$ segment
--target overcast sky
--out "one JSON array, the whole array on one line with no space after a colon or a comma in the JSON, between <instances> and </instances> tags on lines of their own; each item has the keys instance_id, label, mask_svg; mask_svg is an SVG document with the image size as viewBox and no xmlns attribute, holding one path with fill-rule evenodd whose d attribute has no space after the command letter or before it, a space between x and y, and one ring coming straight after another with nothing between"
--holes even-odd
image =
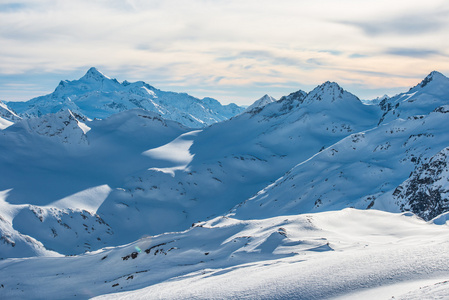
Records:
<instances>
[{"instance_id":1,"label":"overcast sky","mask_svg":"<svg viewBox=\"0 0 449 300\"><path fill-rule=\"evenodd\" d=\"M32 0L16 1L0 0L0 100L25 100L52 92L61 79L79 79L92 65L113 79L134 81L142 80L160 89L186 92L200 98L207 96L213 97L225 103L249 104L267 93L277 98L300 89L308 91L327 80L337 82L345 89L364 99L401 92L416 84L432 70L437 70L449 76L449 0L314 0L237 0L145 0Z\"/></svg>"}]
</instances>

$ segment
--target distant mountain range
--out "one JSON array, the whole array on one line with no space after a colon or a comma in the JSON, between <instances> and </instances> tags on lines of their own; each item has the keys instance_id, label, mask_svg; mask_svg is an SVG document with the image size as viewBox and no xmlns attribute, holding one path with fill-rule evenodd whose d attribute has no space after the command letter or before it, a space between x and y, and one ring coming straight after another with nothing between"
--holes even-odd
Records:
<instances>
[{"instance_id":1,"label":"distant mountain range","mask_svg":"<svg viewBox=\"0 0 449 300\"><path fill-rule=\"evenodd\" d=\"M32 99L26 102L7 102L7 106L23 118L36 117L69 109L78 115L91 119L104 119L116 113L137 108L158 113L166 119L177 121L187 127L198 128L225 120L243 111L245 109L234 104L222 105L216 100L211 98L199 99L184 93L167 92L157 89L142 81L131 83L127 81L120 83L115 79L110 78L94 68L90 68L85 75L78 80L71 81L65 80L60 82L53 93Z\"/></svg>"}]
</instances>

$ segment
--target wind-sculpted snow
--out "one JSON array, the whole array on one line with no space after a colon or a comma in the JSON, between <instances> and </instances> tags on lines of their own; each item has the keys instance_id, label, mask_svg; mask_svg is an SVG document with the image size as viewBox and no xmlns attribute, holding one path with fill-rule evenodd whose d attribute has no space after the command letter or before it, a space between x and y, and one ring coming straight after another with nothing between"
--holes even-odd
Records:
<instances>
[{"instance_id":1,"label":"wind-sculpted snow","mask_svg":"<svg viewBox=\"0 0 449 300\"><path fill-rule=\"evenodd\" d=\"M438 276L448 275L449 247L447 226L439 226L426 223L410 214L393 214L377 211L362 211L347 209L342 211L294 216L278 216L270 219L241 221L237 219L219 217L206 222L198 223L186 231L143 238L128 245L91 252L79 256L6 260L0 261L0 297L5 298L39 299L60 298L88 298L104 294L106 299L191 298L251 298L255 296L266 299L281 298L319 299L345 295L383 285ZM126 292L111 295L115 292Z\"/></svg>"},{"instance_id":2,"label":"wind-sculpted snow","mask_svg":"<svg viewBox=\"0 0 449 300\"><path fill-rule=\"evenodd\" d=\"M96 69L92 67L81 79L72 81L61 81L53 93L32 99L27 102L8 102L7 104L24 118L39 117L46 114L53 113L68 109L74 113L92 119L103 119L122 111L139 108L157 113L167 119L176 121L188 127L199 128L227 119L242 112L244 109L234 104L222 106L217 100L210 98L198 99L187 94L161 91L141 81L132 83L125 81L121 83L106 76Z\"/></svg>"}]
</instances>

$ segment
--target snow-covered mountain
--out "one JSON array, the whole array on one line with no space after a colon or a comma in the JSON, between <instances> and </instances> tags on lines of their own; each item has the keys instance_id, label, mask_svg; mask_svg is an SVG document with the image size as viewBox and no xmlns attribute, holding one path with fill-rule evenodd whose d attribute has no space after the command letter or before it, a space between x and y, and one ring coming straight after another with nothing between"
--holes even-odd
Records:
<instances>
[{"instance_id":1,"label":"snow-covered mountain","mask_svg":"<svg viewBox=\"0 0 449 300\"><path fill-rule=\"evenodd\" d=\"M354 133L297 165L271 185L262 190L255 196L236 207L233 211L238 218L258 218L290 213L294 214L332 210L353 207L361 209L368 209L372 208L395 212L411 210L424 219L428 220L447 210L444 181L448 178L440 173L445 174L441 150L449 146L449 136L445 125L449 120L448 105L437 106L444 103L449 103L449 99L445 100L446 94L441 93L441 97L434 96L429 102L419 104L417 108L403 110L403 115L409 115L406 119L399 118L387 123L384 119L381 125L370 130ZM426 91L419 90L421 96L416 101L424 101L430 94L439 95L428 87ZM438 76L440 81L448 83L445 85L438 83L438 90L449 89L449 80ZM429 81L436 72L432 72L423 82ZM441 166L437 171L435 165ZM427 178L433 173L433 178ZM421 89L423 84L418 85ZM401 107L402 103L396 106Z\"/></svg>"},{"instance_id":2,"label":"snow-covered mountain","mask_svg":"<svg viewBox=\"0 0 449 300\"><path fill-rule=\"evenodd\" d=\"M103 74L95 68L90 68L85 75L78 80L70 81L61 81L53 93L32 99L26 102L8 102L7 104L22 117L26 118L37 117L51 113L56 113L62 110L69 110L78 115L93 119L103 119L116 113L132 109L139 108L158 113L167 119L176 121L188 127L199 128L225 120L243 111L245 109L233 104L222 106L217 100L210 98L205 98L201 100L184 93L166 92L155 88L141 81L131 83L127 81L120 83L115 79L110 78Z\"/></svg>"},{"instance_id":3,"label":"snow-covered mountain","mask_svg":"<svg viewBox=\"0 0 449 300\"><path fill-rule=\"evenodd\" d=\"M104 196L99 196L102 201L98 208L90 213L99 215L110 227L114 234L106 240L111 246L133 241L147 234L158 234L168 231L182 230L195 222L224 213L237 204L250 197L280 177L293 166L352 133L371 128L377 124L380 111L376 107L363 105L357 97L345 91L335 83L326 82L308 94L300 91L282 99L202 130L187 133L187 129L173 122L165 121L158 115L140 110L125 111L103 120L91 121L69 110L36 118L23 120L4 131L3 142L12 148L21 150L15 155L5 154L3 162L9 171L1 177L0 190L13 189L9 194L8 201L13 204L28 204L39 208L106 184L111 190ZM23 232L51 246L49 239L58 239L62 234L53 237L51 222L39 222ZM75 243L92 245L90 249L102 247L104 243L92 243L92 238L78 234ZM63 254L73 254L70 249L64 248ZM51 219L58 220L55 214L47 214ZM42 231L50 238L42 238ZM126 128L126 136L120 133ZM85 248L77 247L81 253ZM70 230L60 227L62 231ZM13 163L20 160L21 164ZM21 224L17 219L15 224Z\"/></svg>"},{"instance_id":4,"label":"snow-covered mountain","mask_svg":"<svg viewBox=\"0 0 449 300\"><path fill-rule=\"evenodd\" d=\"M364 105L354 96L333 83L325 83L314 90L303 99L288 99L268 104L259 110L246 112L227 121L213 125L201 131L182 136L170 143L158 149L149 150L145 154L153 158L160 157L164 154L165 163L128 176L123 189L112 192L100 209L99 212L115 231L124 230L116 236L130 238L118 242L122 243L138 238L145 234L157 234L167 231L181 230L195 222L224 213L233 206L253 195L281 176L294 165L305 160L320 150L355 132L368 129L376 125L380 116L378 108ZM116 219L108 220L107 216L116 215L120 213L130 214L129 222ZM185 157L185 161L178 158Z\"/></svg>"},{"instance_id":5,"label":"snow-covered mountain","mask_svg":"<svg viewBox=\"0 0 449 300\"><path fill-rule=\"evenodd\" d=\"M237 218L269 217L280 214L294 214L332 210L353 207L361 209L373 208L396 212L403 211L405 207L397 204L393 199L392 195L394 191L410 174L421 162L425 162L449 144L449 137L444 124L449 121L449 114L441 112L441 108L429 114L411 117L406 120L399 119L373 129L353 134L332 145L296 166L275 182L235 209ZM426 217L424 210L412 210L421 217Z\"/></svg>"},{"instance_id":6,"label":"snow-covered mountain","mask_svg":"<svg viewBox=\"0 0 449 300\"><path fill-rule=\"evenodd\" d=\"M275 100L266 96L256 102L255 106L229 119L198 130L191 130L177 122L165 119L166 113L135 109L102 106L108 93L117 94L116 86L144 93L154 92L153 103L160 105L163 93L142 83L119 83L92 69L79 81L61 83L47 108L52 113L20 120L0 132L0 258L0 298L84 298L102 295L108 298L214 298L242 298L260 294L262 298L291 298L312 299L338 297L359 299L398 296L406 299L423 285L422 295L434 295L449 289L444 283L448 274L448 173L449 137L446 125L449 121L449 79L434 71L409 92L383 99L379 105L365 105L354 95L332 82L325 82L308 93L300 90ZM205 97L202 102L216 110L222 106L216 100ZM92 92L79 92L87 81L97 92L97 103ZM56 105L60 96L73 93L73 100ZM101 121L83 110L103 114ZM34 270L27 277L23 277L25 270Z\"/></svg>"}]
</instances>

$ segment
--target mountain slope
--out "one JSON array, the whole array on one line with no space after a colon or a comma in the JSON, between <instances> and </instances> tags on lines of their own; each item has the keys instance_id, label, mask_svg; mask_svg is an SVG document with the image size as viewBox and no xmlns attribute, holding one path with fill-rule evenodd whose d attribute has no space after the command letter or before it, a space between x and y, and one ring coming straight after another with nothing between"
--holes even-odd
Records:
<instances>
[{"instance_id":1,"label":"mountain slope","mask_svg":"<svg viewBox=\"0 0 449 300\"><path fill-rule=\"evenodd\" d=\"M375 208L395 212L411 209L409 202L394 200L393 194L399 185L407 179L412 171L416 170L411 178L421 178L432 163L432 157L449 145L449 138L445 124L449 121L449 115L445 107L439 107L429 114L410 117L406 120L399 119L370 130L353 134L318 153L309 159L293 168L273 184L262 190L257 195L238 206L233 211L238 218L253 218L268 217L280 214L293 214L332 210L353 207L363 209ZM414 213L427 220L444 211L436 208L436 203L431 209L421 202L421 208L412 209ZM441 159L434 158L436 164L440 165ZM431 186L421 185L422 189L427 190ZM396 191L396 197L406 197ZM430 167L430 174L437 172ZM444 205L444 196L439 205Z\"/></svg>"},{"instance_id":2,"label":"mountain slope","mask_svg":"<svg viewBox=\"0 0 449 300\"><path fill-rule=\"evenodd\" d=\"M74 254L70 248L57 246L67 236L76 236L68 245L75 244L79 254L87 248L80 246L87 242L90 249L130 242L145 235L185 229L195 222L224 213L240 202L248 198L281 176L294 165L308 158L321 149L354 132L370 128L375 125L380 115L376 107L363 105L356 97L340 88L337 84L328 82L316 88L309 94L299 91L282 99L202 130L189 132L179 124L162 119L159 115L141 110L131 110L116 114L104 120L90 121L69 110L22 121L5 130L0 142L9 146L0 151L5 172L0 175L0 190L12 189L6 200L13 205L29 204L39 209L22 209L15 217L14 228L41 241L46 245L65 254ZM74 199L104 185L109 187L94 211L87 209L95 224L95 214L110 227L80 235L79 227L63 220L64 216L74 217L82 207L54 206L63 199ZM106 90L119 83L100 77L96 84ZM94 241L97 233L109 229L114 233L99 243ZM32 217L32 211L43 210L48 218L42 221ZM26 226L26 219L34 220L32 226ZM67 224L70 229L59 224Z\"/></svg>"},{"instance_id":3,"label":"mountain slope","mask_svg":"<svg viewBox=\"0 0 449 300\"><path fill-rule=\"evenodd\" d=\"M45 205L89 188L106 184L120 186L124 177L128 174L143 169L142 164L152 160L140 154L145 150L163 145L188 130L178 123L162 119L159 115L142 110L130 110L115 115L105 120L86 121L85 126L91 129L85 132L79 127L80 123L69 111L46 115L40 118L24 120L4 130L0 138L0 142L3 146L0 150L0 161L3 170L0 174L0 190L14 189L8 195L7 201L13 204L20 204ZM72 143L63 143L67 141Z\"/></svg>"},{"instance_id":4,"label":"mountain slope","mask_svg":"<svg viewBox=\"0 0 449 300\"><path fill-rule=\"evenodd\" d=\"M245 110L234 104L223 106L215 99L207 98L201 100L184 93L165 92L157 89L141 81L132 83L125 81L121 83L106 76L96 69L91 67L85 75L78 80L70 81L61 81L53 93L32 99L26 102L8 102L9 107L13 108L19 115L26 118L35 117L68 109L77 114L92 119L103 119L115 113L138 108L158 113L166 119L177 121L188 127L197 128L206 126L229 118Z\"/></svg>"},{"instance_id":5,"label":"mountain slope","mask_svg":"<svg viewBox=\"0 0 449 300\"><path fill-rule=\"evenodd\" d=\"M239 202L243 201L284 174L291 166L308 158L321 149L354 132L375 126L379 117L377 107L363 105L355 96L343 90L335 84L326 83L312 92L310 98L288 99L269 104L260 109L244 113L227 121L213 125L191 135L182 137L164 146L165 150L180 148L172 145L182 144L187 146L182 154L176 154L188 158L180 163L174 158L167 157L166 164L155 166L148 165L147 170L129 176L122 190L113 192L99 209L99 213L115 231L122 231L118 236L126 236L129 240L122 240L120 243L136 239L145 234L156 234L167 231L181 230L200 220L224 213ZM110 219L106 217L124 213L129 214L129 220ZM150 149L149 154L154 155L154 151Z\"/></svg>"}]
</instances>

